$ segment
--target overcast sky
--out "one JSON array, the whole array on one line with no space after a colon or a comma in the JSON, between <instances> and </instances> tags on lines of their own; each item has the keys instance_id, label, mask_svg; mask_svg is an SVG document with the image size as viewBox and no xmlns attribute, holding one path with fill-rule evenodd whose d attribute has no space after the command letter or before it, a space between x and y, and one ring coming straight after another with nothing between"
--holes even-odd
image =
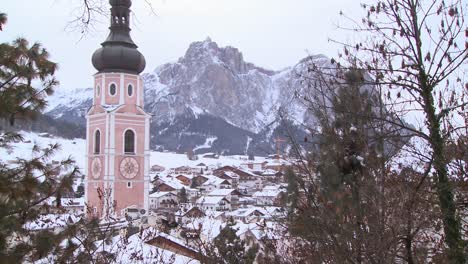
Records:
<instances>
[{"instance_id":1,"label":"overcast sky","mask_svg":"<svg viewBox=\"0 0 468 264\"><path fill-rule=\"evenodd\" d=\"M221 46L230 45L236 47L243 53L246 60L262 67L277 70L293 65L309 54L324 54L331 57L337 53L338 47L329 43L327 38L332 38L347 41L343 31L337 30L336 26L340 21L339 10L359 20L362 15L358 0L150 0L157 15L153 14L143 0L134 0L133 8L132 37L146 58L147 64L146 72L150 72L163 63L174 61L183 55L191 42L204 40L208 36ZM0 11L8 14L9 21L0 37L0 42L8 42L20 36L43 44L50 52L52 60L59 63L60 70L57 75L63 88L91 87L94 71L91 62L92 53L97 49L107 36L108 20L102 18L103 23L98 23L93 31L83 37L79 31L66 30L67 24L72 18L72 14L80 0L2 0Z\"/></svg>"}]
</instances>

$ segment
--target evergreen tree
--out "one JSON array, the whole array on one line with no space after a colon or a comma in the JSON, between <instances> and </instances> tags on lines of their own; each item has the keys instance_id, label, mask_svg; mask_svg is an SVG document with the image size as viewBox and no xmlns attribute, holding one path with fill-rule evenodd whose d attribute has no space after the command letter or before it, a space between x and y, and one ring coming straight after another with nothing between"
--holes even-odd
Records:
<instances>
[{"instance_id":1,"label":"evergreen tree","mask_svg":"<svg viewBox=\"0 0 468 264\"><path fill-rule=\"evenodd\" d=\"M237 230L234 229L235 223L232 218L231 218L223 229L221 229L220 234L214 239L213 243L214 249L209 256L210 260L210 263L229 264L236 264L240 263L251 264L253 263L256 257L258 250L257 246L246 248L245 242L240 239L236 234Z\"/></svg>"},{"instance_id":2,"label":"evergreen tree","mask_svg":"<svg viewBox=\"0 0 468 264\"><path fill-rule=\"evenodd\" d=\"M298 175L296 175L291 167L288 167L285 173L285 177L288 185L287 186L287 193L286 202L288 209L289 213L293 213L295 209L296 209L298 204L299 190L299 184Z\"/></svg>"},{"instance_id":3,"label":"evergreen tree","mask_svg":"<svg viewBox=\"0 0 468 264\"><path fill-rule=\"evenodd\" d=\"M79 172L71 159L64 160L57 165L49 160L60 149L56 143L43 149L38 146L32 147L33 158L29 160L21 157L14 161L13 165L0 161L0 259L6 263L19 263L25 261L31 262L45 257L49 254L63 252L60 244L67 235L67 231L55 233L45 230L33 232L27 228L26 224L36 220L40 214L49 210L49 206L43 202L54 197L56 206L60 207L62 197L68 193L72 192L73 178L79 176ZM0 119L7 119L9 124L13 125L16 118L31 118L46 106L46 95L52 93L57 83L54 76L57 65L50 61L48 52L37 43L30 46L27 40L19 38L11 44L7 43L0 44ZM5 148L13 147L11 144L23 141L22 136L14 132L0 131L0 147ZM0 22L5 22L5 16L2 15Z\"/></svg>"},{"instance_id":4,"label":"evergreen tree","mask_svg":"<svg viewBox=\"0 0 468 264\"><path fill-rule=\"evenodd\" d=\"M29 118L33 117L46 107L46 96L52 94L54 89L59 84L54 76L57 65L49 60L49 53L37 43L29 46L29 42L25 39L19 38L11 44L5 43L0 44L0 99L2 103L0 106L0 118L6 118L12 126L16 118Z\"/></svg>"},{"instance_id":5,"label":"evergreen tree","mask_svg":"<svg viewBox=\"0 0 468 264\"><path fill-rule=\"evenodd\" d=\"M30 230L27 224L37 221L41 215L50 212L51 206L56 207L53 211L61 212L61 198L73 193L73 180L81 175L73 160L69 158L58 163L50 161L52 157L61 147L57 144L52 144L46 147L36 146L32 148L32 159L20 157L8 163L0 157L0 263L32 263L39 260L48 262L67 263L73 262L84 263L107 263L113 258L113 254L95 254L101 243L96 243L96 240L108 241L112 233L111 228L103 228L95 218L83 218L75 225L71 222L60 231L53 232L45 229L36 231ZM22 136L14 131L15 119L21 118L27 121L37 115L46 106L46 96L52 93L58 83L53 76L58 65L50 61L48 52L37 43L30 46L27 40L20 38L11 43L0 43L0 120L6 119L8 124L13 129L0 128L0 148L10 149L24 140ZM0 25L6 21L6 15L0 14ZM56 199L53 205L44 202L51 199Z\"/></svg>"},{"instance_id":6,"label":"evergreen tree","mask_svg":"<svg viewBox=\"0 0 468 264\"><path fill-rule=\"evenodd\" d=\"M386 157L381 139L397 144L399 138L393 130L380 128L372 117L380 114L378 96L368 87L364 86L364 76L360 70L351 70L343 73L340 80L326 91L326 101L320 101L321 95L317 94L309 107L317 118L320 133L316 135L319 139L317 144L306 160L302 160L300 171L305 173L302 177L294 177L288 172L288 192L297 192L297 186L304 191L303 197L289 218L289 232L303 239L308 243L299 243L297 248L299 255L306 253L304 258L309 259L313 262L357 263L368 262L378 257L378 262L382 263L388 255L385 250L393 250L379 245L393 242L389 235L385 237L382 225L383 219L379 217L381 197L378 182L385 173L382 166ZM305 249L302 245L307 245Z\"/></svg>"},{"instance_id":7,"label":"evergreen tree","mask_svg":"<svg viewBox=\"0 0 468 264\"><path fill-rule=\"evenodd\" d=\"M179 191L178 195L178 199L180 203L186 203L188 202L188 198L187 193L185 188L184 187Z\"/></svg>"},{"instance_id":8,"label":"evergreen tree","mask_svg":"<svg viewBox=\"0 0 468 264\"><path fill-rule=\"evenodd\" d=\"M190 188L193 189L197 189L195 188L199 187L198 180L197 182L196 178L193 178L191 182L191 184Z\"/></svg>"},{"instance_id":9,"label":"evergreen tree","mask_svg":"<svg viewBox=\"0 0 468 264\"><path fill-rule=\"evenodd\" d=\"M152 191L152 193L160 191L159 190L159 185L158 180L159 182L159 177L160 177L158 173L157 176L156 174L151 182L153 186L151 193Z\"/></svg>"}]
</instances>

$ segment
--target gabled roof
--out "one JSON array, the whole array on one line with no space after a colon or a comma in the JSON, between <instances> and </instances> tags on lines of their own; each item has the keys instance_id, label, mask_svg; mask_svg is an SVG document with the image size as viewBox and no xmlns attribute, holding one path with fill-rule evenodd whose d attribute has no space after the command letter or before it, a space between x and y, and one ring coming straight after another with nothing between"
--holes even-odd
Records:
<instances>
[{"instance_id":1,"label":"gabled roof","mask_svg":"<svg viewBox=\"0 0 468 264\"><path fill-rule=\"evenodd\" d=\"M171 192L155 192L149 195L150 198L160 198L166 196L166 195L171 196L177 196L177 195Z\"/></svg>"},{"instance_id":2,"label":"gabled roof","mask_svg":"<svg viewBox=\"0 0 468 264\"><path fill-rule=\"evenodd\" d=\"M266 212L261 212L263 211L259 209L254 207L249 207L251 208L240 208L234 211L228 213L229 216L246 217L251 215L255 213L257 213L264 217L265 213Z\"/></svg>"},{"instance_id":3,"label":"gabled roof","mask_svg":"<svg viewBox=\"0 0 468 264\"><path fill-rule=\"evenodd\" d=\"M181 216L185 216L192 213L198 213L202 216L201 217L207 216L206 215L200 208L196 206L192 206L192 207L187 210L188 211L182 212L180 214Z\"/></svg>"},{"instance_id":4,"label":"gabled roof","mask_svg":"<svg viewBox=\"0 0 468 264\"><path fill-rule=\"evenodd\" d=\"M264 188L264 190L256 192L251 196L256 197L273 197L271 198L277 197L280 193L284 192L283 190L279 190L267 189L265 190Z\"/></svg>"},{"instance_id":5,"label":"gabled roof","mask_svg":"<svg viewBox=\"0 0 468 264\"><path fill-rule=\"evenodd\" d=\"M229 195L242 195L235 189L216 189L207 194L207 196L224 196L222 197Z\"/></svg>"},{"instance_id":6,"label":"gabled roof","mask_svg":"<svg viewBox=\"0 0 468 264\"><path fill-rule=\"evenodd\" d=\"M241 180L249 177L253 177L257 178L259 176L248 171L237 168L230 166L225 166L223 167L222 167L213 171L213 174L216 175L222 175L224 174L232 178L234 175L232 174L236 174Z\"/></svg>"},{"instance_id":7,"label":"gabled roof","mask_svg":"<svg viewBox=\"0 0 468 264\"><path fill-rule=\"evenodd\" d=\"M218 186L222 184L227 184L231 185L230 184L226 179L222 179L217 177L212 177L208 179L209 180L205 182L201 185L213 185Z\"/></svg>"},{"instance_id":8,"label":"gabled roof","mask_svg":"<svg viewBox=\"0 0 468 264\"><path fill-rule=\"evenodd\" d=\"M223 200L227 203L229 203L229 201L223 197L219 196L204 196L200 198L196 201L196 204L205 205L214 205L218 204Z\"/></svg>"}]
</instances>

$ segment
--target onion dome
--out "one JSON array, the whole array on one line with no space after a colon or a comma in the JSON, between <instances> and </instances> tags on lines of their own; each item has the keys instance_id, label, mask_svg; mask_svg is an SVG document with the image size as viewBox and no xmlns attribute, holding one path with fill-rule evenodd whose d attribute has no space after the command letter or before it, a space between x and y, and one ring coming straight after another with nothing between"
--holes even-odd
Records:
<instances>
[{"instance_id":1,"label":"onion dome","mask_svg":"<svg viewBox=\"0 0 468 264\"><path fill-rule=\"evenodd\" d=\"M110 0L111 8L111 23L109 37L101 44L101 48L94 52L92 59L93 66L97 69L99 73L108 72L123 72L135 74L141 73L144 69L146 65L145 58L137 49L138 48L131 38L130 33L130 12L131 0Z\"/></svg>"},{"instance_id":2,"label":"onion dome","mask_svg":"<svg viewBox=\"0 0 468 264\"><path fill-rule=\"evenodd\" d=\"M130 8L132 4L131 0L110 0L109 2L111 6L124 6L128 8Z\"/></svg>"}]
</instances>

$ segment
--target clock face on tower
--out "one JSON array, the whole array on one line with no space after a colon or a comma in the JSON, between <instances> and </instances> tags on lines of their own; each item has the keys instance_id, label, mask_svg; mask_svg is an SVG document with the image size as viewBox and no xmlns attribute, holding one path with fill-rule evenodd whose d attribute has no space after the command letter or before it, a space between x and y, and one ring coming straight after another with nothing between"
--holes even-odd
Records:
<instances>
[{"instance_id":1,"label":"clock face on tower","mask_svg":"<svg viewBox=\"0 0 468 264\"><path fill-rule=\"evenodd\" d=\"M137 174L139 170L139 165L135 158L129 157L127 157L123 159L120 164L120 172L122 176L128 179L130 179L134 178Z\"/></svg>"},{"instance_id":2,"label":"clock face on tower","mask_svg":"<svg viewBox=\"0 0 468 264\"><path fill-rule=\"evenodd\" d=\"M101 161L99 158L94 158L91 165L91 170L93 178L98 179L100 176L102 168Z\"/></svg>"}]
</instances>

